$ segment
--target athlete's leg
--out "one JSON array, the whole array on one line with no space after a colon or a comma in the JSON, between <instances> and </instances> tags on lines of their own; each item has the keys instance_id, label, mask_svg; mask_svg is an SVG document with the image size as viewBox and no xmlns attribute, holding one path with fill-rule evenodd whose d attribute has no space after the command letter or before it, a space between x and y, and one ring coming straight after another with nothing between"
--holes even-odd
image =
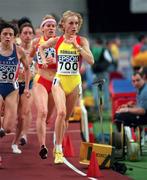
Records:
<instances>
[{"instance_id":1,"label":"athlete's leg","mask_svg":"<svg viewBox=\"0 0 147 180\"><path fill-rule=\"evenodd\" d=\"M58 85L52 87L52 91L56 107L57 111L57 115L55 123L55 127L56 139L56 144L62 144L62 129L64 125L65 121L66 113L66 99L65 94L61 87Z\"/></svg>"},{"instance_id":2,"label":"athlete's leg","mask_svg":"<svg viewBox=\"0 0 147 180\"><path fill-rule=\"evenodd\" d=\"M74 108L77 103L79 99L79 86L77 86L73 91L72 93L67 96L66 101L66 106L67 108L66 109L67 111L66 118L67 121L73 112Z\"/></svg>"},{"instance_id":3,"label":"athlete's leg","mask_svg":"<svg viewBox=\"0 0 147 180\"><path fill-rule=\"evenodd\" d=\"M51 117L53 118L53 116L52 116L54 111L54 118L56 114L54 108L55 110L55 105L53 96L51 92L48 94L48 110L47 121L46 119L47 124L50 123L49 121Z\"/></svg>"},{"instance_id":4,"label":"athlete's leg","mask_svg":"<svg viewBox=\"0 0 147 180\"><path fill-rule=\"evenodd\" d=\"M16 126L17 114L18 101L19 99L18 94L18 90L16 90L12 92L5 98L5 107L4 114L3 127L6 133L9 133L13 131L15 126Z\"/></svg>"},{"instance_id":5,"label":"athlete's leg","mask_svg":"<svg viewBox=\"0 0 147 180\"><path fill-rule=\"evenodd\" d=\"M1 137L5 136L5 132L3 128L3 122L4 108L4 104L2 96L0 94L0 137L3 138Z\"/></svg>"},{"instance_id":6,"label":"athlete's leg","mask_svg":"<svg viewBox=\"0 0 147 180\"><path fill-rule=\"evenodd\" d=\"M79 86L77 86L72 93L69 94L66 98L66 119L62 134L62 138L63 138L65 133L68 128L68 120L71 115L72 115L74 108L78 101L79 97Z\"/></svg>"},{"instance_id":7,"label":"athlete's leg","mask_svg":"<svg viewBox=\"0 0 147 180\"><path fill-rule=\"evenodd\" d=\"M2 128L2 118L1 118L3 111L2 113L3 109L2 110L3 103L3 99L1 95L0 96L0 128Z\"/></svg>"},{"instance_id":8,"label":"athlete's leg","mask_svg":"<svg viewBox=\"0 0 147 180\"><path fill-rule=\"evenodd\" d=\"M46 145L46 122L48 111L48 93L43 85L36 83L33 88L33 97L35 102L37 113L37 119L36 123L37 133L38 138L41 149L41 151L40 152L44 151L45 149L46 154L45 156L41 154L41 153L39 153L42 159L48 158L47 157L47 151L45 143Z\"/></svg>"},{"instance_id":9,"label":"athlete's leg","mask_svg":"<svg viewBox=\"0 0 147 180\"><path fill-rule=\"evenodd\" d=\"M18 145L20 137L21 137L22 133L24 133L24 130L26 130L26 132L29 127L31 120L31 109L32 95L28 98L24 95L26 94L22 94L20 97L19 101L18 112L18 122L17 126L16 133L15 137L13 141L13 144L17 144Z\"/></svg>"},{"instance_id":10,"label":"athlete's leg","mask_svg":"<svg viewBox=\"0 0 147 180\"><path fill-rule=\"evenodd\" d=\"M23 93L21 98L22 100L22 105L23 103L22 108L23 113L24 111L24 118L22 130L21 134L21 138L22 142L21 141L22 145L21 143L22 146L24 142L25 145L27 142L26 143L27 139L27 134L29 129L31 125L32 119L32 109L31 109L33 101L33 97L31 94L30 98L27 99L23 96L25 96ZM30 90L30 91L32 95L32 90ZM27 105L27 109L25 109L26 107ZM26 110L23 110L24 109Z\"/></svg>"},{"instance_id":11,"label":"athlete's leg","mask_svg":"<svg viewBox=\"0 0 147 180\"><path fill-rule=\"evenodd\" d=\"M5 98L5 106L4 115L3 126L6 133L9 133L13 131L15 126L16 129L17 112L18 104L19 97L18 96L18 90L16 90L12 92ZM12 145L11 147L14 153L19 153L20 155L21 151L21 150L18 149L17 145Z\"/></svg>"},{"instance_id":12,"label":"athlete's leg","mask_svg":"<svg viewBox=\"0 0 147 180\"><path fill-rule=\"evenodd\" d=\"M55 152L55 161L54 159L55 164L62 163L63 163L63 155L62 148L63 132L65 124L66 112L66 99L65 94L63 90L60 86L61 85L53 85L52 88L52 92L54 99L55 104L57 112L57 115L55 123L55 133L56 137Z\"/></svg>"}]
</instances>

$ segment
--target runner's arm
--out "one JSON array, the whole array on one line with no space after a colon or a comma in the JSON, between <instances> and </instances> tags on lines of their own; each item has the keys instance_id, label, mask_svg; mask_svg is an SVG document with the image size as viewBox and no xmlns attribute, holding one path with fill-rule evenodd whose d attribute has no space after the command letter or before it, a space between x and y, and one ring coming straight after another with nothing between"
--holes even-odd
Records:
<instances>
[{"instance_id":1,"label":"runner's arm","mask_svg":"<svg viewBox=\"0 0 147 180\"><path fill-rule=\"evenodd\" d=\"M30 69L28 59L24 51L20 46L18 49L20 59L20 63L21 61L24 67L25 73L25 89L29 90L29 85L31 73L30 75Z\"/></svg>"},{"instance_id":2,"label":"runner's arm","mask_svg":"<svg viewBox=\"0 0 147 180\"><path fill-rule=\"evenodd\" d=\"M44 49L51 47L54 47L58 39L58 37L54 38L51 38L47 41L45 41L47 42L39 46L39 49L40 55L42 59L44 64L48 63L47 62L44 54Z\"/></svg>"}]
</instances>

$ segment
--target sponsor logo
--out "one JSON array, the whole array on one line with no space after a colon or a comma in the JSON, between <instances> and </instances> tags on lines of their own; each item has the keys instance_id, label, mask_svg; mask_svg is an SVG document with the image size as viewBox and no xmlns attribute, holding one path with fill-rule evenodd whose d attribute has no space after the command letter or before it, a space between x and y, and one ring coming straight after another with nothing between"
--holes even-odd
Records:
<instances>
[{"instance_id":1,"label":"sponsor logo","mask_svg":"<svg viewBox=\"0 0 147 180\"><path fill-rule=\"evenodd\" d=\"M16 58L14 57L10 57L9 56L8 61L11 61Z\"/></svg>"}]
</instances>

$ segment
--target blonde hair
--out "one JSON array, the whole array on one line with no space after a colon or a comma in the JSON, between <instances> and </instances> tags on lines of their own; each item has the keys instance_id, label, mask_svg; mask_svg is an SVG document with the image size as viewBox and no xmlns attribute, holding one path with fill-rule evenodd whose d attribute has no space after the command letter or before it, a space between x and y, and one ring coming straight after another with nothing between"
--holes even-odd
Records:
<instances>
[{"instance_id":1,"label":"blonde hair","mask_svg":"<svg viewBox=\"0 0 147 180\"><path fill-rule=\"evenodd\" d=\"M44 16L42 20L43 21L47 19L52 19L56 20L54 16L52 15L51 15L48 14Z\"/></svg>"},{"instance_id":2,"label":"blonde hair","mask_svg":"<svg viewBox=\"0 0 147 180\"><path fill-rule=\"evenodd\" d=\"M65 11L62 16L58 24L59 29L63 32L64 32L64 29L63 24L67 19L68 17L75 16L78 18L78 26L79 24L78 31L79 31L83 23L83 19L81 15L79 13L68 10L69 11Z\"/></svg>"},{"instance_id":3,"label":"blonde hair","mask_svg":"<svg viewBox=\"0 0 147 180\"><path fill-rule=\"evenodd\" d=\"M43 17L42 22L40 26L41 29L47 22L51 22L51 21L55 23L56 24L57 24L56 21L55 17L52 15L47 15Z\"/></svg>"}]
</instances>

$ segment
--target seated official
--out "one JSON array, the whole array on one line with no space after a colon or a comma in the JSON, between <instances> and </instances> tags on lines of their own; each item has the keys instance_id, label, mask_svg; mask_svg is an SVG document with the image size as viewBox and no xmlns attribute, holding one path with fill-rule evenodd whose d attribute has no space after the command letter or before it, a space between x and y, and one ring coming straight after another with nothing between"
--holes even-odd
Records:
<instances>
[{"instance_id":1,"label":"seated official","mask_svg":"<svg viewBox=\"0 0 147 180\"><path fill-rule=\"evenodd\" d=\"M127 104L120 107L116 112L114 117L118 130L119 131L120 131L121 123L123 123L125 127L126 126L135 126L140 125L147 124L147 85L144 80L143 77L143 73L139 72L135 72L132 76L132 82L133 86L137 89L136 104L132 104L128 103Z\"/></svg>"}]
</instances>

